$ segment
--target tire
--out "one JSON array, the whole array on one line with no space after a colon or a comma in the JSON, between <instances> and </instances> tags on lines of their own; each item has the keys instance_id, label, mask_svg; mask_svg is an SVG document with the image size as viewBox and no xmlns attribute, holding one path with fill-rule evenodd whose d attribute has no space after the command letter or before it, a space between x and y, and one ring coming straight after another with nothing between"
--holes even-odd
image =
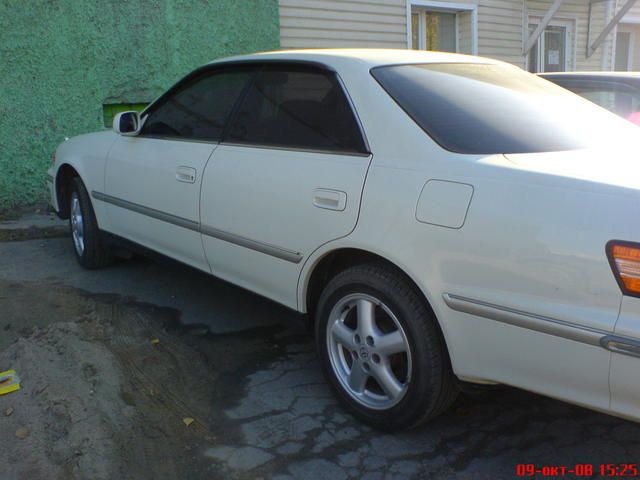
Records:
<instances>
[{"instance_id":1,"label":"tire","mask_svg":"<svg viewBox=\"0 0 640 480\"><path fill-rule=\"evenodd\" d=\"M69 220L73 250L80 265L88 269L96 269L104 267L112 263L112 256L110 251L101 240L97 220L87 191L80 177L72 179L69 200Z\"/></svg>"},{"instance_id":2,"label":"tire","mask_svg":"<svg viewBox=\"0 0 640 480\"><path fill-rule=\"evenodd\" d=\"M319 299L316 314L316 342L324 373L341 403L357 418L375 428L388 432L416 427L446 410L456 398L457 391L447 349L435 317L421 294L405 276L388 266L376 263L354 266L338 274L326 285Z\"/></svg>"}]
</instances>

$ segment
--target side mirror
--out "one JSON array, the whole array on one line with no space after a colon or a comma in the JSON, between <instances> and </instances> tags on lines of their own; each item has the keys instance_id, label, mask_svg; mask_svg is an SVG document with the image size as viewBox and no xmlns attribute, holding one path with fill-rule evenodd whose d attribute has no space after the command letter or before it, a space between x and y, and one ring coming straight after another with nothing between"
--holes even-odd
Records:
<instances>
[{"instance_id":1,"label":"side mirror","mask_svg":"<svg viewBox=\"0 0 640 480\"><path fill-rule=\"evenodd\" d=\"M116 133L126 136L136 136L140 132L141 124L139 113L135 111L128 111L119 113L114 117L113 128Z\"/></svg>"}]
</instances>

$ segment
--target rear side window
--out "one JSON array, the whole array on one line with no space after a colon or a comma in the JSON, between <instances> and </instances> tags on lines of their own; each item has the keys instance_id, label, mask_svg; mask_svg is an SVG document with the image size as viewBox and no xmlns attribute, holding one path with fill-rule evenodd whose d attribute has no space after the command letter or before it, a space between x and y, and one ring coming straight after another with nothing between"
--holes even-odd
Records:
<instances>
[{"instance_id":1,"label":"rear side window","mask_svg":"<svg viewBox=\"0 0 640 480\"><path fill-rule=\"evenodd\" d=\"M632 126L618 117L567 91L519 68L502 64L420 64L377 67L372 70L372 75L408 115L428 134L445 149L460 153L471 154L530 153L579 149L622 142L637 135Z\"/></svg>"},{"instance_id":2,"label":"rear side window","mask_svg":"<svg viewBox=\"0 0 640 480\"><path fill-rule=\"evenodd\" d=\"M232 109L239 96L252 74L248 68L234 71L226 71L206 72L179 86L153 106L143 127L141 135L186 139L213 141L220 140L225 125Z\"/></svg>"},{"instance_id":3,"label":"rear side window","mask_svg":"<svg viewBox=\"0 0 640 480\"><path fill-rule=\"evenodd\" d=\"M305 66L294 67L266 66L258 75L241 104L226 140L237 143L328 151L366 153L366 147L357 122L344 92L340 84L332 73Z\"/></svg>"}]
</instances>

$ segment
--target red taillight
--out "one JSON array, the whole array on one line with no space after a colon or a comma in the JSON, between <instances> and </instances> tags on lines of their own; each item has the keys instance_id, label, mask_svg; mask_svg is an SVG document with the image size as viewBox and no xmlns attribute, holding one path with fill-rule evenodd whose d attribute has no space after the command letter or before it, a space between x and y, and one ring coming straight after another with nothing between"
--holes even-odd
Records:
<instances>
[{"instance_id":1,"label":"red taillight","mask_svg":"<svg viewBox=\"0 0 640 480\"><path fill-rule=\"evenodd\" d=\"M625 295L640 296L640 244L621 241L610 241L607 245L607 253L614 275Z\"/></svg>"}]
</instances>

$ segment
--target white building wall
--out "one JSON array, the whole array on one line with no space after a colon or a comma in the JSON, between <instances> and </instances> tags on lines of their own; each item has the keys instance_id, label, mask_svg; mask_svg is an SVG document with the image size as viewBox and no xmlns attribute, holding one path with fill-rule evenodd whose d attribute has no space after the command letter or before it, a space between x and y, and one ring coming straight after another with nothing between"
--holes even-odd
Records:
<instances>
[{"instance_id":1,"label":"white building wall","mask_svg":"<svg viewBox=\"0 0 640 480\"><path fill-rule=\"evenodd\" d=\"M407 48L406 0L280 0L280 14L281 48L287 49L300 48L362 47L377 48Z\"/></svg>"},{"instance_id":2,"label":"white building wall","mask_svg":"<svg viewBox=\"0 0 640 480\"><path fill-rule=\"evenodd\" d=\"M281 48L294 48L354 47L389 48L408 48L407 13L411 11L407 6L407 0L280 0ZM529 15L544 16L554 0L437 0L436 4L451 7L454 11L460 6L477 6L477 24L473 24L473 14L469 11L458 10L458 45L460 53L471 53L475 39L478 55L499 59L522 67L526 67L526 57L522 55L522 49L528 35ZM607 42L591 57L587 59L588 0L565 0L555 18L571 22L573 26L570 42L568 69L573 70L599 70L612 68L614 33L610 35ZM612 13L607 2L600 2L593 5L591 28L591 42L597 37ZM412 0L417 5L430 5L429 0ZM640 19L640 0L633 13ZM475 30L477 37L473 38Z\"/></svg>"}]
</instances>

